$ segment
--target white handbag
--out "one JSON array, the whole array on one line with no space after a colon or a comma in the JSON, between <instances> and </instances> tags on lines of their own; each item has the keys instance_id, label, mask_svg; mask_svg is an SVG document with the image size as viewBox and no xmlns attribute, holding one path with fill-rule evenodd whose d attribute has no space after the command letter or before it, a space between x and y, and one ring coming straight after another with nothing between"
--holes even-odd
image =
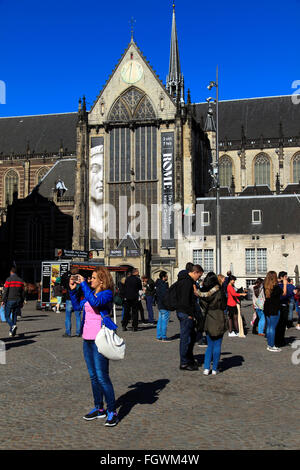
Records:
<instances>
[{"instance_id":1,"label":"white handbag","mask_svg":"<svg viewBox=\"0 0 300 470\"><path fill-rule=\"evenodd\" d=\"M124 359L125 353L125 341L117 335L115 331L108 328L103 324L99 332L96 337L95 342L99 352L100 353L107 358L113 360L119 360Z\"/></svg>"}]
</instances>

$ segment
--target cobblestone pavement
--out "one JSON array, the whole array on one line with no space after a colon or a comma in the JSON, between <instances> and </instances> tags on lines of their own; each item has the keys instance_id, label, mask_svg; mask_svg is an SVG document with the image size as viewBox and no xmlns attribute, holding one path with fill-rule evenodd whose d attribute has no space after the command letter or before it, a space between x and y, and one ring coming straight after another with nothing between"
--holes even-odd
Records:
<instances>
[{"instance_id":1,"label":"cobblestone pavement","mask_svg":"<svg viewBox=\"0 0 300 470\"><path fill-rule=\"evenodd\" d=\"M81 417L93 407L91 387L82 352L82 338L63 338L64 328L64 312L59 314L35 310L35 302L30 302L24 307L22 320L18 322L18 335L9 339L7 324L0 324L0 339L6 343L6 364L0 364L0 416L1 432L0 449L136 450L267 449L299 449L299 421L300 365L292 364L292 353L300 363L300 342L298 347L299 353L290 346L295 339L300 340L300 331L293 328L286 331L287 345L280 353L267 352L265 338L253 335L250 330L245 339L224 337L220 366L222 370L217 376L206 376L202 374L205 349L195 346L195 354L201 365L200 371L179 371L179 325L174 312L167 332L174 340L169 343L161 343L155 340L155 327L141 327L138 332L119 332L127 341L127 353L124 361L110 362L110 372L116 395L121 421L116 428L105 428L103 420L85 421ZM243 313L249 325L252 310L246 303L243 307ZM120 324L120 311L118 311L118 324Z\"/></svg>"}]
</instances>

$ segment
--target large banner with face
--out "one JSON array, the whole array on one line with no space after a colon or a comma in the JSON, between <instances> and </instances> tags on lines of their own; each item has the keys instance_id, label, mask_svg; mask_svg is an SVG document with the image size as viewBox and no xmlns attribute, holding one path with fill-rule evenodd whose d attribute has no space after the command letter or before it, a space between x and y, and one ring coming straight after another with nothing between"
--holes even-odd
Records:
<instances>
[{"instance_id":1,"label":"large banner with face","mask_svg":"<svg viewBox=\"0 0 300 470\"><path fill-rule=\"evenodd\" d=\"M175 196L174 191L174 132L166 132L161 134L162 162L162 239L162 248L171 248L175 247L174 232L174 200Z\"/></svg>"},{"instance_id":2,"label":"large banner with face","mask_svg":"<svg viewBox=\"0 0 300 470\"><path fill-rule=\"evenodd\" d=\"M89 176L90 199L89 200L89 214L90 236L90 249L103 249L103 215L104 181L103 177L104 175L103 171L104 161L104 137L93 137L91 140Z\"/></svg>"}]
</instances>

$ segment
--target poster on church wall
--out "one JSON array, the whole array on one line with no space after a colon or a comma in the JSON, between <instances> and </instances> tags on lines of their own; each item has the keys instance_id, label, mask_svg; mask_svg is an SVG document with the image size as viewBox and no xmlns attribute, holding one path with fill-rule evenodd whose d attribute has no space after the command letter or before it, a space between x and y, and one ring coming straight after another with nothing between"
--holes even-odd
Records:
<instances>
[{"instance_id":1,"label":"poster on church wall","mask_svg":"<svg viewBox=\"0 0 300 470\"><path fill-rule=\"evenodd\" d=\"M89 187L90 191L89 206L89 217L90 239L90 249L103 249L103 215L104 181L104 137L92 137L91 140L90 156L89 175Z\"/></svg>"},{"instance_id":2,"label":"poster on church wall","mask_svg":"<svg viewBox=\"0 0 300 470\"><path fill-rule=\"evenodd\" d=\"M162 246L164 248L171 248L175 247L174 232L174 212L173 208L174 204L174 138L174 132L161 133L162 162Z\"/></svg>"}]
</instances>

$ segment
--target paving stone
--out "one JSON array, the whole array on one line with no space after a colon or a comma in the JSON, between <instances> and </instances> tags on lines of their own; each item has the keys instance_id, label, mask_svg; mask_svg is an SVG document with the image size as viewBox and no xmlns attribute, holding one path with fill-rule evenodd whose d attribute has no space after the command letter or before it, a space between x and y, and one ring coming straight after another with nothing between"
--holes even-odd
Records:
<instances>
[{"instance_id":1,"label":"paving stone","mask_svg":"<svg viewBox=\"0 0 300 470\"><path fill-rule=\"evenodd\" d=\"M300 389L299 377L300 365L293 365L291 359L294 350L290 345L295 339L300 339L300 332L293 328L286 331L287 344L279 354L267 352L265 338L254 335L249 330L245 339L224 337L220 365L222 372L215 377L202 375L205 349L195 346L195 355L201 365L198 372L179 371L179 326L175 313L171 312L171 321L168 327L168 336L175 338L170 344L155 341L156 327L142 327L137 333L119 331L120 336L125 337L127 348L125 360L110 363L110 374L115 390L121 421L116 428L104 427L104 420L84 421L81 417L93 407L91 386L82 351L82 338L63 338L64 328L64 312L58 314L35 310L35 302L28 302L24 307L22 320L18 322L18 335L14 338L8 338L8 325L0 323L0 338L6 345L6 364L0 364L0 424L4 430L0 444L0 449L132 450L139 449L147 450L256 449L299 449L299 411L298 400ZM243 303L243 313L249 326L252 313L249 302ZM120 309L116 320L120 324Z\"/></svg>"}]
</instances>

